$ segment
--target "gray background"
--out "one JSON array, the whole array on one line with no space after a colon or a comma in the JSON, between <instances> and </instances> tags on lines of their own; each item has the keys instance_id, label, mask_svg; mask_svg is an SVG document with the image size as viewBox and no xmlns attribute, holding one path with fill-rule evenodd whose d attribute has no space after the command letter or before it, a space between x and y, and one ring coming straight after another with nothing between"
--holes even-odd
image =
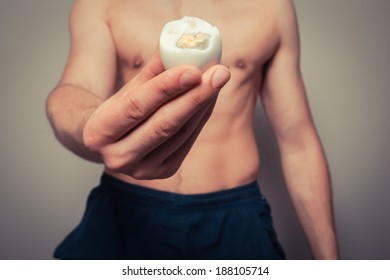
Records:
<instances>
[{"instance_id":1,"label":"gray background","mask_svg":"<svg viewBox=\"0 0 390 280\"><path fill-rule=\"evenodd\" d=\"M302 46L302 68L314 117L329 160L334 188L334 200L338 233L342 259L390 259L390 224L388 220L390 191L389 187L390 175L390 132L388 107L390 103L390 56L389 19L390 1L386 0L316 0L295 0L300 25ZM57 81L61 73L67 56L69 43L67 22L71 1L33 0L1 0L0 5L0 254L0 259L50 259L54 248L79 221L90 189L97 184L102 167L83 161L64 149L54 138L45 116L44 108L45 98ZM273 205L274 218L280 239L290 259L310 258L310 254L290 203L280 171L275 144L260 108L257 112L256 131L264 158L263 168L259 178L263 190Z\"/></svg>"}]
</instances>

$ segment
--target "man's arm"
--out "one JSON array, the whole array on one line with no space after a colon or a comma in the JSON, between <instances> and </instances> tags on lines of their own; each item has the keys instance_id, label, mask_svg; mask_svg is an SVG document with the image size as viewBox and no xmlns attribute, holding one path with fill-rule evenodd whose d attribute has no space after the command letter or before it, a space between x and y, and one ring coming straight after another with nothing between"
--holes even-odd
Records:
<instances>
[{"instance_id":1,"label":"man's arm","mask_svg":"<svg viewBox=\"0 0 390 280\"><path fill-rule=\"evenodd\" d=\"M86 147L83 140L83 131L86 123L90 116L103 101L109 97L112 93L114 86L116 67L116 62L115 47L112 41L110 31L106 22L104 10L105 8L102 0L93 1L87 0L76 0L73 5L70 18L71 47L66 67L59 83L49 96L47 100L46 107L47 114L58 140L67 148L85 159L97 162L102 162L101 157Z\"/></svg>"},{"instance_id":2,"label":"man's arm","mask_svg":"<svg viewBox=\"0 0 390 280\"><path fill-rule=\"evenodd\" d=\"M230 78L230 73L226 66L215 65L203 72L192 66L179 66L165 71L157 51L141 72L127 83L117 92L113 94L116 72L116 52L105 14L106 9L104 0L76 0L72 10L71 23L72 44L68 62L60 82L47 99L47 115L60 142L69 149L85 159L104 163L109 170L126 174L137 179L153 179L171 177L178 169L210 115L220 90Z\"/></svg>"},{"instance_id":3,"label":"man's arm","mask_svg":"<svg viewBox=\"0 0 390 280\"><path fill-rule=\"evenodd\" d=\"M261 96L265 111L275 135L280 151L283 170L291 199L309 242L314 257L318 259L333 259L338 258L338 252L335 233L329 171L322 146L312 120L299 65L299 37L294 8L290 0L282 0L278 2L277 14L278 28L280 36L278 49L267 66Z\"/></svg>"}]
</instances>

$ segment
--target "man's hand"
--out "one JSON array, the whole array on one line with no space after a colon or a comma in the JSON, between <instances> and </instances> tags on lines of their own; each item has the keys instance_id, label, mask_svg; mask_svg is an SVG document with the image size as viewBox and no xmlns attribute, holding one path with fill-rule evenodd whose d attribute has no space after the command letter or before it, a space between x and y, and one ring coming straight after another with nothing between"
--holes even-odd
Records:
<instances>
[{"instance_id":1,"label":"man's hand","mask_svg":"<svg viewBox=\"0 0 390 280\"><path fill-rule=\"evenodd\" d=\"M137 179L158 179L170 177L177 171L212 112L219 91L227 82L230 78L230 72L225 66L219 65L212 66L202 74L199 69L191 66L181 66L165 71L157 51L152 59L137 76L132 79L119 91L100 105L87 121L83 133L84 144L99 155L109 170L126 174Z\"/></svg>"}]
</instances>

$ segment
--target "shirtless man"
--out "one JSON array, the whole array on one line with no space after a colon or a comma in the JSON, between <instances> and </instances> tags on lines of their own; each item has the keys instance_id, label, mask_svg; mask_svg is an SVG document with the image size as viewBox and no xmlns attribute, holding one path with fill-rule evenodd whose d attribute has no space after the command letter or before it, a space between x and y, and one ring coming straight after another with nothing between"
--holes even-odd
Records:
<instances>
[{"instance_id":1,"label":"shirtless man","mask_svg":"<svg viewBox=\"0 0 390 280\"><path fill-rule=\"evenodd\" d=\"M48 117L60 142L76 154L90 161L105 163L102 185L114 185L107 188L98 187L90 194L86 214L78 228L68 236L55 255L60 258L279 258L284 257L273 230L264 196L252 192L260 166L253 128L253 117L256 99L260 97L278 144L285 178L292 201L310 245L314 257L320 259L333 259L338 257L333 219L329 175L323 150L312 120L299 67L299 39L295 14L291 0L250 0L246 1L188 0L131 0L75 0L71 15L71 49L68 62L59 84L52 92L47 101ZM221 32L223 48L222 62L202 72L193 66L184 65L165 71L161 63L157 46L161 30L165 23L186 15L199 17L217 26ZM236 205L230 205L227 201L242 201ZM197 207L207 205L209 212ZM199 209L189 213L185 209ZM256 201L249 201L250 197L256 197Z\"/></svg>"}]
</instances>

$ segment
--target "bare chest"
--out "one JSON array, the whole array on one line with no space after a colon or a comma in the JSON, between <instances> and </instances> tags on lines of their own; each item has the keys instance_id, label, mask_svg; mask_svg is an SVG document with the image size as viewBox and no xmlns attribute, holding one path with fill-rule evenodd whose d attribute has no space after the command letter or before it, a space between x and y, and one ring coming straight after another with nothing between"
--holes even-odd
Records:
<instances>
[{"instance_id":1,"label":"bare chest","mask_svg":"<svg viewBox=\"0 0 390 280\"><path fill-rule=\"evenodd\" d=\"M240 71L243 80L247 76L260 71L264 63L272 56L277 44L277 34L272 5L268 3L273 1L262 1L248 0L244 1L224 0L202 0L196 1L154 0L134 1L118 0L112 2L108 15L113 38L117 49L118 65L118 73L121 78L120 84L133 77L149 59L157 46L161 30L166 22L180 18L185 15L194 16L204 19L217 26L221 33L223 48L222 63Z\"/></svg>"}]
</instances>

